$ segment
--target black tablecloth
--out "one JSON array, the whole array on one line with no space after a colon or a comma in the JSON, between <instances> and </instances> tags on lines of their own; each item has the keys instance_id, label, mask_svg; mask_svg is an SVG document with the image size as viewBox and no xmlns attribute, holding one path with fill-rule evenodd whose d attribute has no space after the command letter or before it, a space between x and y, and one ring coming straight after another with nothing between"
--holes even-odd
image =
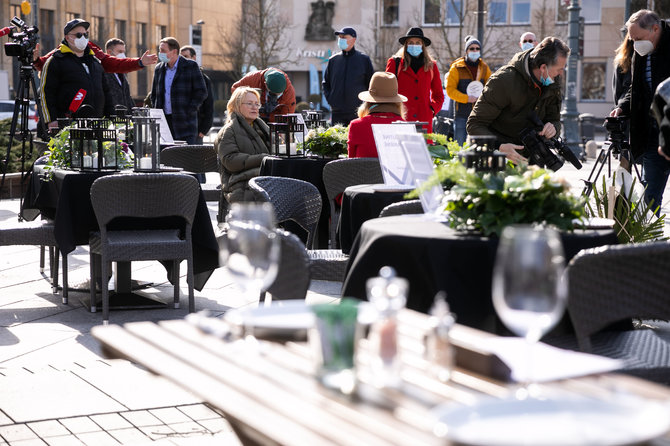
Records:
<instances>
[{"instance_id":1,"label":"black tablecloth","mask_svg":"<svg viewBox=\"0 0 670 446\"><path fill-rule=\"evenodd\" d=\"M65 170L57 170L49 181L43 179L44 169L40 166L35 166L25 194L22 215L27 220L32 220L40 215L54 220L56 240L62 253L70 253L79 245L88 245L90 231L98 231L98 225L90 200L90 186L98 178L115 172L81 172ZM194 261L194 288L201 290L213 272L218 266L218 246L205 201L201 191L192 228L193 253ZM137 224L132 218L113 222L118 227L133 227ZM156 219L153 226L158 227L162 224L172 222L168 219L162 220Z\"/></svg>"},{"instance_id":2,"label":"black tablecloth","mask_svg":"<svg viewBox=\"0 0 670 446\"><path fill-rule=\"evenodd\" d=\"M340 218L338 224L338 235L342 251L346 254L349 254L355 238L364 222L373 218L377 218L382 209L390 204L402 201L408 191L392 191L376 190L376 185L355 185L345 189L342 198Z\"/></svg>"},{"instance_id":3,"label":"black tablecloth","mask_svg":"<svg viewBox=\"0 0 670 446\"><path fill-rule=\"evenodd\" d=\"M428 220L424 215L379 218L367 221L363 225L353 245L341 294L366 300L366 280L377 275L382 266L389 265L395 268L399 277L406 277L410 282L407 308L427 313L432 305L435 294L442 290L446 291L449 304L459 323L490 331L500 331L491 300L491 279L498 239L458 232L448 227L446 223ZM562 233L561 236L567 262L582 249L617 243L617 238L612 230L579 230L572 233Z\"/></svg>"},{"instance_id":4,"label":"black tablecloth","mask_svg":"<svg viewBox=\"0 0 670 446\"><path fill-rule=\"evenodd\" d=\"M330 208L328 204L328 200L323 180L323 169L326 164L333 160L328 158L314 158L296 157L286 158L266 157L261 164L260 173L261 176L275 176L291 178L302 180L310 183L317 187L322 197L322 201L323 205L318 225L314 248L328 248ZM288 230L297 234L305 241L306 239L306 233L296 224L288 224L283 226Z\"/></svg>"}]
</instances>

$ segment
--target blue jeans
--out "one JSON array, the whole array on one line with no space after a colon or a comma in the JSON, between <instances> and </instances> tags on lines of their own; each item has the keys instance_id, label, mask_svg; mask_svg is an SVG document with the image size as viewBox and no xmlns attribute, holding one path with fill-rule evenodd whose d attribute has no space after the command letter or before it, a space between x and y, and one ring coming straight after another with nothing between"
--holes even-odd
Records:
<instances>
[{"instance_id":1,"label":"blue jeans","mask_svg":"<svg viewBox=\"0 0 670 446\"><path fill-rule=\"evenodd\" d=\"M461 147L466 140L467 136L466 126L467 122L467 117L455 117L454 122L454 138L458 143Z\"/></svg>"},{"instance_id":2,"label":"blue jeans","mask_svg":"<svg viewBox=\"0 0 670 446\"><path fill-rule=\"evenodd\" d=\"M646 183L645 200L648 204L653 200L652 209L658 208L656 215L660 215L660 207L662 204L663 193L670 173L670 162L659 155L656 150L646 150L643 155L642 162L644 170L644 182Z\"/></svg>"}]
</instances>

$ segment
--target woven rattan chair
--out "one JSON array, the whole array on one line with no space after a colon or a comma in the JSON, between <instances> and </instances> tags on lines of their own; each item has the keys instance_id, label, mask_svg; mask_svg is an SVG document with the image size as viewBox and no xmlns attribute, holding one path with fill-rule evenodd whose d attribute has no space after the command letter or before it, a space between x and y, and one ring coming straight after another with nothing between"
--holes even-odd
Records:
<instances>
[{"instance_id":1,"label":"woven rattan chair","mask_svg":"<svg viewBox=\"0 0 670 446\"><path fill-rule=\"evenodd\" d=\"M334 199L342 193L347 187L360 184L376 184L384 182L379 161L377 158L351 158L334 160L325 165L323 171L323 181L325 186L330 208L329 243L329 248L335 248L337 244L336 230L339 218L339 211Z\"/></svg>"},{"instance_id":2,"label":"woven rattan chair","mask_svg":"<svg viewBox=\"0 0 670 446\"><path fill-rule=\"evenodd\" d=\"M50 261L50 271L52 283L52 290L55 295L58 291L59 251L55 237L54 226L53 222L49 220L38 220L31 222L3 222L0 226L0 246L21 245L33 245L41 247L40 254L40 271L44 272L44 252L43 247L48 246L52 253ZM68 297L67 254L62 254L62 273L63 277L62 298L63 305L68 303Z\"/></svg>"},{"instance_id":3,"label":"woven rattan chair","mask_svg":"<svg viewBox=\"0 0 670 446\"><path fill-rule=\"evenodd\" d=\"M310 259L305 248L305 246L295 234L280 229L276 231L281 241L281 251L278 271L277 276L273 284L267 290L272 296L272 300L300 299L304 299L310 284ZM261 301L263 301L265 293L261 293Z\"/></svg>"},{"instance_id":4,"label":"woven rattan chair","mask_svg":"<svg viewBox=\"0 0 670 446\"><path fill-rule=\"evenodd\" d=\"M383 217L403 215L412 214L423 214L424 212L423 208L419 199L414 200L409 200L393 203L383 208L378 217Z\"/></svg>"},{"instance_id":5,"label":"woven rattan chair","mask_svg":"<svg viewBox=\"0 0 670 446\"><path fill-rule=\"evenodd\" d=\"M259 176L249 180L249 185L259 199L273 204L278 224L292 219L308 233L306 247L312 247L322 206L321 196L317 188L309 182L285 177ZM318 280L343 281L348 257L339 250L315 250L309 249L311 277Z\"/></svg>"},{"instance_id":6,"label":"woven rattan chair","mask_svg":"<svg viewBox=\"0 0 670 446\"><path fill-rule=\"evenodd\" d=\"M109 276L109 267L112 261L157 260L166 261L171 259L173 264L171 281L174 285L174 307L179 308L179 264L181 260L187 259L187 278L189 297L189 312L194 312L193 263L191 229L198 201L199 187L197 180L191 176L180 174L131 174L105 176L96 180L91 187L91 201L101 232L92 234L89 242L91 254L91 284L98 277L105 278ZM154 229L110 230L108 224L119 217L127 217L153 219L171 217L180 217L184 221L172 228ZM102 285L103 322L107 323L109 319L109 293L107 285ZM91 285L91 306L95 305L95 287Z\"/></svg>"},{"instance_id":7,"label":"woven rattan chair","mask_svg":"<svg viewBox=\"0 0 670 446\"><path fill-rule=\"evenodd\" d=\"M562 347L573 348L623 360L625 365L621 371L660 382L670 383L670 330L664 329L643 328L633 329L630 319L659 320L670 321L670 283L666 272L670 269L670 242L651 243L610 246L584 250L572 259L566 270L569 284L568 310L576 335L571 341L565 337L546 340L550 343Z\"/></svg>"}]
</instances>

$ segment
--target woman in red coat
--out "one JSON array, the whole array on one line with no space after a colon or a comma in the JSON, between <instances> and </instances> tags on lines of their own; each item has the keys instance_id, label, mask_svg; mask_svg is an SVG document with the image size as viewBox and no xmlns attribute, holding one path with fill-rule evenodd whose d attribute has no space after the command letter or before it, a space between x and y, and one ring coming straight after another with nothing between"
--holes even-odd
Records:
<instances>
[{"instance_id":1,"label":"woman in red coat","mask_svg":"<svg viewBox=\"0 0 670 446\"><path fill-rule=\"evenodd\" d=\"M387 61L386 71L395 74L398 80L398 92L407 97L407 120L427 122L424 127L430 134L432 130L432 121L435 114L440 111L444 100L444 92L442 86L441 77L436 63L427 50L431 43L430 39L425 37L421 28L416 27L409 29L406 35L399 38L399 43L403 45L397 53Z\"/></svg>"},{"instance_id":2,"label":"woman in red coat","mask_svg":"<svg viewBox=\"0 0 670 446\"><path fill-rule=\"evenodd\" d=\"M378 155L371 125L376 124L388 124L398 121L402 121L405 112L403 102L407 101L407 97L398 94L398 83L395 75L385 72L375 72L371 78L368 91L361 92L358 96L363 102L358 110L359 118L352 121L349 126L348 141L348 158L377 158Z\"/></svg>"}]
</instances>

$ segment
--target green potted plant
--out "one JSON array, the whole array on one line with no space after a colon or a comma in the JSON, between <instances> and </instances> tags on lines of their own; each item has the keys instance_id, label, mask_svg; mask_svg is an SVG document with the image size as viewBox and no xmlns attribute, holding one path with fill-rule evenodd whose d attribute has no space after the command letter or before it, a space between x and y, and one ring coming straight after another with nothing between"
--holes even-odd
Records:
<instances>
[{"instance_id":1,"label":"green potted plant","mask_svg":"<svg viewBox=\"0 0 670 446\"><path fill-rule=\"evenodd\" d=\"M320 127L309 131L305 138L305 142L297 147L304 151L327 158L336 158L347 153L347 148L348 128L340 124L328 128Z\"/></svg>"}]
</instances>

